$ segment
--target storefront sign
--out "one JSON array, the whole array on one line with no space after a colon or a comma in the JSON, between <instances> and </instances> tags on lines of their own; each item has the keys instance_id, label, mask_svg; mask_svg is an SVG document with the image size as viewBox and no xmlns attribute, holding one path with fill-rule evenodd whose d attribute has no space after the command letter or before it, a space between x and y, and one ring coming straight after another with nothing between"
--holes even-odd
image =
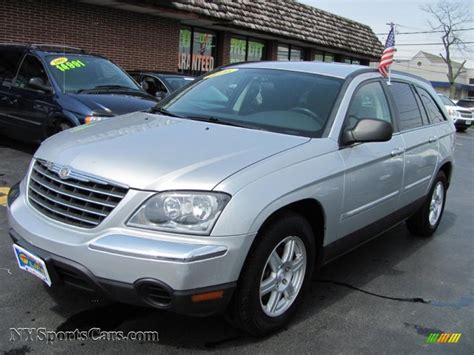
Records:
<instances>
[{"instance_id":1,"label":"storefront sign","mask_svg":"<svg viewBox=\"0 0 474 355\"><path fill-rule=\"evenodd\" d=\"M191 55L187 53L180 53L178 63L178 69L187 71L188 70L200 72L205 72L210 71L214 69L214 57L209 55L203 55L193 54L191 63Z\"/></svg>"}]
</instances>

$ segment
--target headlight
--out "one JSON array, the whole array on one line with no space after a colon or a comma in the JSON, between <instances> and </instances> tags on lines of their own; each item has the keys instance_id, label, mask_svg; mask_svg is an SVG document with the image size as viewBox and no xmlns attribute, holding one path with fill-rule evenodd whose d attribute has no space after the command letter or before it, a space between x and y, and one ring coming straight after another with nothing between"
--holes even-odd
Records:
<instances>
[{"instance_id":1,"label":"headlight","mask_svg":"<svg viewBox=\"0 0 474 355\"><path fill-rule=\"evenodd\" d=\"M156 194L143 203L137 211L132 216L126 224L129 226L169 232L204 235L209 235L214 225L225 206L230 199L229 195L223 193L205 192L178 192L165 192Z\"/></svg>"},{"instance_id":2,"label":"headlight","mask_svg":"<svg viewBox=\"0 0 474 355\"><path fill-rule=\"evenodd\" d=\"M100 121L111 118L111 116L86 116L84 122L85 120L85 124L88 124Z\"/></svg>"},{"instance_id":3,"label":"headlight","mask_svg":"<svg viewBox=\"0 0 474 355\"><path fill-rule=\"evenodd\" d=\"M448 113L452 118L460 118L461 116L460 112L455 109L450 109L449 108Z\"/></svg>"}]
</instances>

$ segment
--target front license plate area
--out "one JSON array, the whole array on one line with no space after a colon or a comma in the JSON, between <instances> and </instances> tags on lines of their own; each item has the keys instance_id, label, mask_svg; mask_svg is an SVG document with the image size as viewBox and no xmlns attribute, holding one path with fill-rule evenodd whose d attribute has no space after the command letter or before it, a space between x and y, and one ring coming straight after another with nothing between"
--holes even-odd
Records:
<instances>
[{"instance_id":1,"label":"front license plate area","mask_svg":"<svg viewBox=\"0 0 474 355\"><path fill-rule=\"evenodd\" d=\"M45 262L40 258L31 253L23 248L13 243L13 248L18 265L20 269L27 271L39 278L49 286L52 284Z\"/></svg>"}]
</instances>

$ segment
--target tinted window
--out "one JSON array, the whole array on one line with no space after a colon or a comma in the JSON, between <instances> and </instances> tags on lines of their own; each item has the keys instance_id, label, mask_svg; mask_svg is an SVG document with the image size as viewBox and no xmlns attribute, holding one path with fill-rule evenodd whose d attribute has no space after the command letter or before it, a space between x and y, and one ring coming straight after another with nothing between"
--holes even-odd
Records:
<instances>
[{"instance_id":1,"label":"tinted window","mask_svg":"<svg viewBox=\"0 0 474 355\"><path fill-rule=\"evenodd\" d=\"M466 107L474 107L474 101L465 100L461 100L457 102L458 107L459 106Z\"/></svg>"},{"instance_id":2,"label":"tinted window","mask_svg":"<svg viewBox=\"0 0 474 355\"><path fill-rule=\"evenodd\" d=\"M422 117L415 97L413 92L409 84L398 82L392 82L390 88L396 105L399 113L400 123L399 121L400 130L406 130L422 126L423 124Z\"/></svg>"},{"instance_id":3,"label":"tinted window","mask_svg":"<svg viewBox=\"0 0 474 355\"><path fill-rule=\"evenodd\" d=\"M150 76L144 76L141 83L142 87L150 94L154 96L155 96L157 92L167 92L166 88L160 80L154 77Z\"/></svg>"},{"instance_id":4,"label":"tinted window","mask_svg":"<svg viewBox=\"0 0 474 355\"><path fill-rule=\"evenodd\" d=\"M346 128L354 128L358 121L362 119L377 119L386 121L392 123L391 117L387 101L381 85L379 82L373 82L364 85L358 89L353 97L346 119Z\"/></svg>"},{"instance_id":5,"label":"tinted window","mask_svg":"<svg viewBox=\"0 0 474 355\"><path fill-rule=\"evenodd\" d=\"M263 129L290 134L314 137L320 137L322 133L342 84L343 80L311 74L287 71L263 69L240 69L232 68L216 72L200 80L196 81L166 104L164 108L177 115L187 117L215 118L225 122L233 123L252 128Z\"/></svg>"},{"instance_id":6,"label":"tinted window","mask_svg":"<svg viewBox=\"0 0 474 355\"><path fill-rule=\"evenodd\" d=\"M33 78L37 78L42 79L43 85L50 86L49 80L46 73L44 68L39 59L30 55L27 55L21 65L15 84L16 87L37 90L36 88L29 85L29 81Z\"/></svg>"},{"instance_id":7,"label":"tinted window","mask_svg":"<svg viewBox=\"0 0 474 355\"><path fill-rule=\"evenodd\" d=\"M0 85L10 87L12 81L16 73L22 54L22 50L12 49L0 49Z\"/></svg>"},{"instance_id":8,"label":"tinted window","mask_svg":"<svg viewBox=\"0 0 474 355\"><path fill-rule=\"evenodd\" d=\"M423 89L419 88L417 88L417 90L420 95L422 101L427 113L431 123L436 123L443 122L446 120L445 119L442 113L439 108L436 104L433 99L427 91Z\"/></svg>"},{"instance_id":9,"label":"tinted window","mask_svg":"<svg viewBox=\"0 0 474 355\"><path fill-rule=\"evenodd\" d=\"M188 77L182 76L184 77L178 76L168 76L164 78L168 84L171 88L172 92L177 90L183 86L194 80L194 78L192 77Z\"/></svg>"}]
</instances>

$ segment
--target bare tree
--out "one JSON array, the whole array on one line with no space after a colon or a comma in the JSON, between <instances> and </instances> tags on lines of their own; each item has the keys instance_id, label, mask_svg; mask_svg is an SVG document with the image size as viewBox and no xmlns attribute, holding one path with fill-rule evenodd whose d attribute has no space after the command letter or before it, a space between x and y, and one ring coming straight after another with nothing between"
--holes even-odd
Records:
<instances>
[{"instance_id":1,"label":"bare tree","mask_svg":"<svg viewBox=\"0 0 474 355\"><path fill-rule=\"evenodd\" d=\"M463 38L463 27L473 20L470 11L469 1L449 0L439 0L435 3L431 2L421 7L423 11L429 14L431 18L428 23L433 31L442 31L442 40L444 49L444 53L439 54L448 67L447 77L450 85L450 96L454 98L455 92L455 81L461 73L465 73L465 67L466 60L463 61L460 66L455 66L452 60L453 52L458 51L462 53L466 53L467 48Z\"/></svg>"}]
</instances>

